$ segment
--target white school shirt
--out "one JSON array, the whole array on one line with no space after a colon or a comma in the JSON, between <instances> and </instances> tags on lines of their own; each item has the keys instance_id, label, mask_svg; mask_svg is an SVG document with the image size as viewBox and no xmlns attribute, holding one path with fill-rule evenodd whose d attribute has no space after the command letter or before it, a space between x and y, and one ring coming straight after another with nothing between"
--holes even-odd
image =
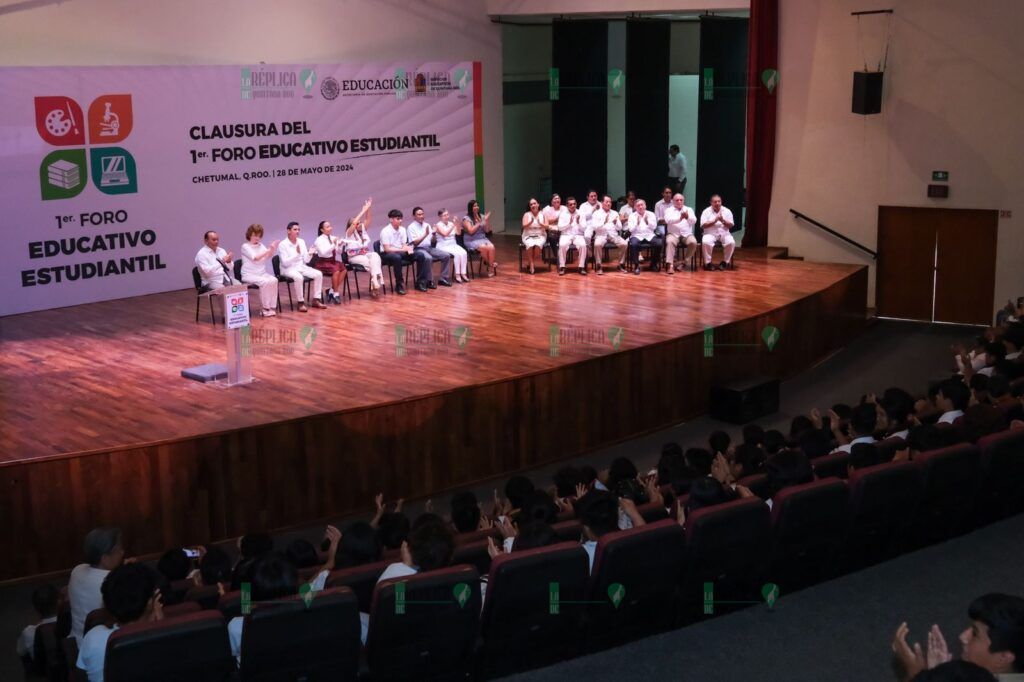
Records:
<instances>
[{"instance_id":1,"label":"white school shirt","mask_svg":"<svg viewBox=\"0 0 1024 682\"><path fill-rule=\"evenodd\" d=\"M841 451L850 454L854 445L862 443L873 444L877 442L872 436L863 436L852 440L851 442L839 446L834 450L837 452Z\"/></svg>"},{"instance_id":2,"label":"white school shirt","mask_svg":"<svg viewBox=\"0 0 1024 682\"><path fill-rule=\"evenodd\" d=\"M566 210L563 214L559 215L557 226L562 235L567 236L580 236L584 234L588 220L583 217L578 210L574 212Z\"/></svg>"},{"instance_id":3,"label":"white school shirt","mask_svg":"<svg viewBox=\"0 0 1024 682\"><path fill-rule=\"evenodd\" d=\"M28 625L23 630L17 642L16 650L19 657L28 656L34 659L34 647L35 635L38 625L42 625L56 622L57 616L52 616L43 619L37 624Z\"/></svg>"},{"instance_id":4,"label":"white school shirt","mask_svg":"<svg viewBox=\"0 0 1024 682\"><path fill-rule=\"evenodd\" d=\"M562 218L562 215L568 212L566 207L564 205L560 206L558 210L555 210L552 206L548 205L542 211L549 225L554 226L559 224Z\"/></svg>"},{"instance_id":5,"label":"white school shirt","mask_svg":"<svg viewBox=\"0 0 1024 682\"><path fill-rule=\"evenodd\" d=\"M665 211L664 216L668 234L672 234L686 237L693 235L696 222L696 216L693 209L684 205L682 210L677 209L673 206L669 206Z\"/></svg>"},{"instance_id":6,"label":"white school shirt","mask_svg":"<svg viewBox=\"0 0 1024 682\"><path fill-rule=\"evenodd\" d=\"M344 241L346 250L350 257L368 254L372 246L369 236L364 230L356 230L351 237L346 237Z\"/></svg>"},{"instance_id":7,"label":"white school shirt","mask_svg":"<svg viewBox=\"0 0 1024 682\"><path fill-rule=\"evenodd\" d=\"M230 266L227 273L224 269L223 260L228 254L222 247L218 247L215 251L205 245L196 253L195 264L198 268L201 276L203 285L209 287L218 287L224 285L226 277L229 285L231 281Z\"/></svg>"},{"instance_id":8,"label":"white school shirt","mask_svg":"<svg viewBox=\"0 0 1024 682\"><path fill-rule=\"evenodd\" d=\"M655 230L657 221L653 213L646 210L642 217L639 212L635 212L629 217L628 228L632 235L642 241L649 241L653 239L655 235Z\"/></svg>"},{"instance_id":9,"label":"white school shirt","mask_svg":"<svg viewBox=\"0 0 1024 682\"><path fill-rule=\"evenodd\" d=\"M621 228L621 221L619 213L613 209L606 212L602 207L594 211L590 219L591 230L594 235L617 236Z\"/></svg>"},{"instance_id":10,"label":"white school shirt","mask_svg":"<svg viewBox=\"0 0 1024 682\"><path fill-rule=\"evenodd\" d=\"M261 243L257 244L247 242L242 245L240 250L243 262L241 272L243 280L253 278L259 277L267 273L266 266L268 260L258 261L254 260L261 256L269 250L269 247Z\"/></svg>"},{"instance_id":11,"label":"white school shirt","mask_svg":"<svg viewBox=\"0 0 1024 682\"><path fill-rule=\"evenodd\" d=\"M964 411L955 409L947 412L943 413L938 420L938 423L947 423L951 424L958 418L964 415Z\"/></svg>"},{"instance_id":12,"label":"white school shirt","mask_svg":"<svg viewBox=\"0 0 1024 682\"><path fill-rule=\"evenodd\" d=\"M673 178L682 179L686 177L687 165L685 156L682 153L678 153L674 158L670 155L668 157L668 177Z\"/></svg>"},{"instance_id":13,"label":"white school shirt","mask_svg":"<svg viewBox=\"0 0 1024 682\"><path fill-rule=\"evenodd\" d=\"M381 250L385 252L384 245L394 248L401 249L405 247L408 243L407 233L405 227L400 226L396 229L390 223L381 230L380 236Z\"/></svg>"},{"instance_id":14,"label":"white school shirt","mask_svg":"<svg viewBox=\"0 0 1024 682\"><path fill-rule=\"evenodd\" d=\"M628 220L629 216L635 212L634 208L627 203L619 209L619 214L622 221L625 222Z\"/></svg>"},{"instance_id":15,"label":"white school shirt","mask_svg":"<svg viewBox=\"0 0 1024 682\"><path fill-rule=\"evenodd\" d=\"M732 212L725 206L721 206L720 213L716 214L713 208L709 206L702 212L699 223L703 226L720 215L726 221L735 226L735 221ZM729 230L730 228L721 223L717 223L704 229L722 229Z\"/></svg>"},{"instance_id":16,"label":"white school shirt","mask_svg":"<svg viewBox=\"0 0 1024 682\"><path fill-rule=\"evenodd\" d=\"M335 242L338 238L329 236L325 234L320 234L313 243L313 251L319 258L329 260L339 260Z\"/></svg>"},{"instance_id":17,"label":"white school shirt","mask_svg":"<svg viewBox=\"0 0 1024 682\"><path fill-rule=\"evenodd\" d=\"M670 200L666 202L663 198L655 204L654 211L655 215L658 220L664 219L665 212L668 208L672 207L672 201Z\"/></svg>"},{"instance_id":18,"label":"white school shirt","mask_svg":"<svg viewBox=\"0 0 1024 682\"><path fill-rule=\"evenodd\" d=\"M104 682L104 666L107 643L111 635L119 628L116 624L112 629L101 623L90 629L82 639L79 655L75 666L86 672L89 682Z\"/></svg>"},{"instance_id":19,"label":"white school shirt","mask_svg":"<svg viewBox=\"0 0 1024 682\"><path fill-rule=\"evenodd\" d=\"M444 246L453 246L457 245L456 231L456 227L454 222L450 220L446 223L440 221L434 225L434 230L437 241L437 247L440 248ZM439 226L443 226L446 230L450 230L448 236L443 235L437 228Z\"/></svg>"},{"instance_id":20,"label":"white school shirt","mask_svg":"<svg viewBox=\"0 0 1024 682\"><path fill-rule=\"evenodd\" d=\"M69 580L68 594L71 607L72 621L71 634L81 646L83 635L85 619L89 612L103 607L103 601L101 591L102 583L110 571L93 567L85 563L81 563L72 570Z\"/></svg>"},{"instance_id":21,"label":"white school shirt","mask_svg":"<svg viewBox=\"0 0 1024 682\"><path fill-rule=\"evenodd\" d=\"M583 226L589 227L593 212L602 207L599 201L593 204L590 204L588 200L578 207L577 211L585 221Z\"/></svg>"},{"instance_id":22,"label":"white school shirt","mask_svg":"<svg viewBox=\"0 0 1024 682\"><path fill-rule=\"evenodd\" d=\"M430 235L432 227L429 223L424 222L412 221L406 230L409 243L413 244L416 248L431 248L431 237ZM413 243L425 234L426 235L422 241L417 245Z\"/></svg>"},{"instance_id":23,"label":"white school shirt","mask_svg":"<svg viewBox=\"0 0 1024 682\"><path fill-rule=\"evenodd\" d=\"M286 270L294 268L309 262L311 254L308 250L304 241L302 238L297 238L294 245L287 237L278 244L278 253L280 260L280 266L282 270Z\"/></svg>"}]
</instances>

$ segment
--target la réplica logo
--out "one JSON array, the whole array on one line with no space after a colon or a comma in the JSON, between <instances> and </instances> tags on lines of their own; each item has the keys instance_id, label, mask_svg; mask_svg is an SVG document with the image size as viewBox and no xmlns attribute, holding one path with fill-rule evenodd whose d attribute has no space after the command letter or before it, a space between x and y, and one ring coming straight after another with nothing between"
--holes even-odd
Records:
<instances>
[{"instance_id":1,"label":"la r\u00e9plica logo","mask_svg":"<svg viewBox=\"0 0 1024 682\"><path fill-rule=\"evenodd\" d=\"M66 199L77 196L84 190L91 170L92 182L101 193L113 195L137 193L137 171L134 158L126 149L115 145L128 137L134 125L131 94L106 94L93 99L86 116L76 99L65 96L43 96L34 98L36 128L41 138L49 145L61 148L46 155L39 168L41 196L44 201Z\"/></svg>"}]
</instances>

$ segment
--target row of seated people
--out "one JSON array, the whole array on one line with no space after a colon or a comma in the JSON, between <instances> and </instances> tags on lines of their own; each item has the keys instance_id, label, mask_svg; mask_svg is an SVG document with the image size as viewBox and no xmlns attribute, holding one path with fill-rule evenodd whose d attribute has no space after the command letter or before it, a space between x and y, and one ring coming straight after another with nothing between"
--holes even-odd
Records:
<instances>
[{"instance_id":1,"label":"row of seated people","mask_svg":"<svg viewBox=\"0 0 1024 682\"><path fill-rule=\"evenodd\" d=\"M437 210L437 223L427 221L423 207L414 207L408 228L403 223L404 214L395 208L388 212L388 225L382 227L378 241L371 240L367 228L371 220L372 199L367 199L359 213L348 220L343 236L336 235L330 220L319 222L317 236L309 247L300 235L302 227L297 221L288 222L285 239L263 243L264 227L253 223L246 231L240 260L220 246L220 234L212 229L204 233L204 245L196 254L193 274L198 290L205 292L240 283L259 289L262 317L274 316L279 306L278 284L287 283L300 312L308 312L306 289L308 284L312 308L326 308L323 299L340 305L342 292L348 283L347 271L369 273L369 293L374 297L384 290L383 267L391 267L395 292L404 296L406 267L415 267L415 289L425 292L443 286L470 283L468 265L470 254L479 256L481 273L486 268L489 277L498 273L494 245L490 240L489 213L482 213L478 202L472 199L462 220L454 221L446 209ZM441 266L439 279L434 280L432 265L436 262Z\"/></svg>"}]
</instances>

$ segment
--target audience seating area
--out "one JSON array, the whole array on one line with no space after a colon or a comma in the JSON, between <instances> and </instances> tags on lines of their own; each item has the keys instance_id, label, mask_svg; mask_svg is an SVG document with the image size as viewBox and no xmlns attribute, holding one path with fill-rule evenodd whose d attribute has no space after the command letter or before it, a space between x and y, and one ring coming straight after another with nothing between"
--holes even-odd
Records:
<instances>
[{"instance_id":1,"label":"audience seating area","mask_svg":"<svg viewBox=\"0 0 1024 682\"><path fill-rule=\"evenodd\" d=\"M739 448L724 434L712 434L708 444L686 450L667 443L654 478L638 475L632 461L615 460L607 473L564 468L550 491L534 490L532 482L518 476L506 486L507 502L496 501L492 514L475 513L474 530L457 533L456 513L444 520L429 510L411 525L443 524L453 543L446 566L380 581L389 566L403 561L402 536L367 561L330 570L320 592L257 603L246 615L239 665L231 654L226 624L243 613L244 595L237 589L169 583L180 604L164 608L164 620L126 624L109 637L105 665L106 679L284 680L492 678L608 647L763 601L762 586L774 582L783 595L1024 511L1024 416L1020 377L1009 377L1010 400L984 394L981 382L957 375L935 386L903 415L893 399L864 396L856 407L833 406L831 424L819 425L816 415L797 422L789 436L749 427ZM36 629L33 673L51 680L80 680L66 600L56 622ZM588 499L604 494L620 504L619 528L600 531L587 510ZM870 452L861 449L865 416L887 413L888 428L879 428ZM958 417L942 406L957 385L971 385L971 405L957 404ZM373 525L379 539L387 523L402 515L400 503L393 511L379 501ZM974 429L972 408L997 410L989 429ZM517 549L516 544L539 524L546 539L539 546ZM86 628L110 621L108 612L89 613ZM315 580L319 566L300 567L301 582ZM826 437L826 447L813 449L808 435ZM367 624L365 646L360 641L360 613ZM512 552L500 548L511 537Z\"/></svg>"}]
</instances>

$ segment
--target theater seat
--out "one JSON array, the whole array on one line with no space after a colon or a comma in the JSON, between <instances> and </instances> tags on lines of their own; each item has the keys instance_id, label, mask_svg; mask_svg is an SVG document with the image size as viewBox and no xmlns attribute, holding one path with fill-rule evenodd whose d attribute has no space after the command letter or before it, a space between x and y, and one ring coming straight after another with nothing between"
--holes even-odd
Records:
<instances>
[{"instance_id":1,"label":"theater seat","mask_svg":"<svg viewBox=\"0 0 1024 682\"><path fill-rule=\"evenodd\" d=\"M301 596L264 604L256 604L245 618L241 646L240 679L244 682L268 682L282 680L304 680L311 682L326 680L357 680L361 642L357 596L349 588L334 588L317 592L307 605Z\"/></svg>"},{"instance_id":2,"label":"theater seat","mask_svg":"<svg viewBox=\"0 0 1024 682\"><path fill-rule=\"evenodd\" d=\"M846 452L839 451L810 461L816 478L821 479L832 477L840 478L845 480L848 476L849 456Z\"/></svg>"},{"instance_id":3,"label":"theater seat","mask_svg":"<svg viewBox=\"0 0 1024 682\"><path fill-rule=\"evenodd\" d=\"M449 679L462 678L470 672L472 656L478 630L481 601L478 572L471 566L461 565L379 583L374 591L366 649L370 678L377 680L410 679ZM456 598L456 588L469 590L461 604ZM404 592L404 602L398 596Z\"/></svg>"},{"instance_id":4,"label":"theater seat","mask_svg":"<svg viewBox=\"0 0 1024 682\"><path fill-rule=\"evenodd\" d=\"M191 587L185 595L185 602L196 602L202 609L212 609L216 608L220 598L219 590L217 585L202 585Z\"/></svg>"},{"instance_id":5,"label":"theater seat","mask_svg":"<svg viewBox=\"0 0 1024 682\"><path fill-rule=\"evenodd\" d=\"M891 462L897 452L906 448L908 443L902 438L892 437L875 442L878 455L878 463L882 463Z\"/></svg>"},{"instance_id":6,"label":"theater seat","mask_svg":"<svg viewBox=\"0 0 1024 682\"><path fill-rule=\"evenodd\" d=\"M578 542L567 542L546 547L500 555L492 561L480 629L482 644L478 654L477 677L498 677L533 668L572 656L577 652L581 637L580 620L583 610L580 604L564 604L560 602L578 602L584 598L589 572L587 555Z\"/></svg>"},{"instance_id":7,"label":"theater seat","mask_svg":"<svg viewBox=\"0 0 1024 682\"><path fill-rule=\"evenodd\" d=\"M108 640L103 677L108 682L136 682L143 679L149 682L165 682L184 680L210 682L226 680L236 668L231 652L225 621L219 613L206 611L168 620L130 624L115 631Z\"/></svg>"},{"instance_id":8,"label":"theater seat","mask_svg":"<svg viewBox=\"0 0 1024 682\"><path fill-rule=\"evenodd\" d=\"M650 502L638 506L637 511L648 524L663 520L669 517L665 505L654 502Z\"/></svg>"},{"instance_id":9,"label":"theater seat","mask_svg":"<svg viewBox=\"0 0 1024 682\"><path fill-rule=\"evenodd\" d=\"M982 477L978 501L979 519L986 522L995 520L1024 511L1024 430L1008 430L982 437L977 444L980 454Z\"/></svg>"},{"instance_id":10,"label":"theater seat","mask_svg":"<svg viewBox=\"0 0 1024 682\"><path fill-rule=\"evenodd\" d=\"M980 455L976 446L969 444L960 444L917 454L914 461L921 474L923 490L916 521L918 542L929 543L944 540L967 531L970 525L981 476Z\"/></svg>"},{"instance_id":11,"label":"theater seat","mask_svg":"<svg viewBox=\"0 0 1024 682\"><path fill-rule=\"evenodd\" d=\"M906 543L906 535L916 514L921 492L921 482L919 468L911 462L890 462L853 471L849 481L850 494L849 531L847 542L847 566L851 568L867 566L898 555Z\"/></svg>"},{"instance_id":12,"label":"theater seat","mask_svg":"<svg viewBox=\"0 0 1024 682\"><path fill-rule=\"evenodd\" d=\"M770 555L772 534L771 517L767 504L756 498L745 498L721 504L697 509L686 520L687 551L688 560L681 598L684 620L695 620L707 614L704 607L705 583L711 583L714 600L761 600L761 586ZM716 604L711 607L715 615L735 609L727 604Z\"/></svg>"},{"instance_id":13,"label":"theater seat","mask_svg":"<svg viewBox=\"0 0 1024 682\"><path fill-rule=\"evenodd\" d=\"M486 574L489 570L491 559L488 549L488 542L486 539L467 544L455 545L451 563L454 565L465 564L472 565L482 575ZM494 542L497 546L501 547L501 540Z\"/></svg>"},{"instance_id":14,"label":"theater seat","mask_svg":"<svg viewBox=\"0 0 1024 682\"><path fill-rule=\"evenodd\" d=\"M235 590L226 593L219 598L217 605L217 609L222 615L226 622L235 617L241 616L241 590Z\"/></svg>"},{"instance_id":15,"label":"theater seat","mask_svg":"<svg viewBox=\"0 0 1024 682\"><path fill-rule=\"evenodd\" d=\"M339 569L331 572L326 582L326 588L348 587L355 593L359 604L359 610L364 613L369 613L371 606L373 591L380 576L391 562L381 561L360 566Z\"/></svg>"},{"instance_id":16,"label":"theater seat","mask_svg":"<svg viewBox=\"0 0 1024 682\"><path fill-rule=\"evenodd\" d=\"M673 627L677 604L676 599L678 585L683 573L686 549L683 530L675 520L668 519L639 527L605 534L598 540L586 598L589 602L586 617L587 648L602 648ZM624 589L621 601L616 605L608 592L616 583Z\"/></svg>"},{"instance_id":17,"label":"theater seat","mask_svg":"<svg viewBox=\"0 0 1024 682\"><path fill-rule=\"evenodd\" d=\"M839 573L839 562L847 531L848 490L845 482L836 478L827 478L809 483L785 488L774 496L771 514L774 531L771 569L769 575L772 581L780 585L784 594L833 577Z\"/></svg>"}]
</instances>

